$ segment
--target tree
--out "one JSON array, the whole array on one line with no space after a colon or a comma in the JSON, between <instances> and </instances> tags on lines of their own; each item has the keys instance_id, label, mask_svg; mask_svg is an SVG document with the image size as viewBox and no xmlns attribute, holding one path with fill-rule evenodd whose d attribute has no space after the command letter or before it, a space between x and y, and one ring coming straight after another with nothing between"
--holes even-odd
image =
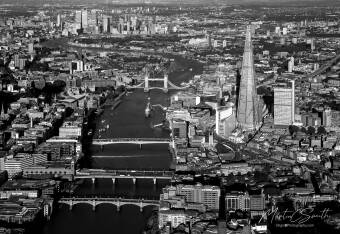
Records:
<instances>
[{"instance_id":1,"label":"tree","mask_svg":"<svg viewBox=\"0 0 340 234\"><path fill-rule=\"evenodd\" d=\"M299 130L302 131L300 132L307 133L307 131L305 127L303 127Z\"/></svg>"},{"instance_id":2,"label":"tree","mask_svg":"<svg viewBox=\"0 0 340 234\"><path fill-rule=\"evenodd\" d=\"M53 90L55 90L55 93L59 93L63 91L66 86L66 85L65 81L61 80L55 80L53 84L52 85Z\"/></svg>"},{"instance_id":3,"label":"tree","mask_svg":"<svg viewBox=\"0 0 340 234\"><path fill-rule=\"evenodd\" d=\"M315 133L315 128L311 126L310 125L307 129L307 133L310 135L316 134Z\"/></svg>"},{"instance_id":4,"label":"tree","mask_svg":"<svg viewBox=\"0 0 340 234\"><path fill-rule=\"evenodd\" d=\"M326 129L322 126L319 126L317 130L317 133L323 135L327 134L327 133Z\"/></svg>"},{"instance_id":5,"label":"tree","mask_svg":"<svg viewBox=\"0 0 340 234\"><path fill-rule=\"evenodd\" d=\"M297 132L299 131L299 127L298 127L294 125L290 125L289 128L290 135L292 135Z\"/></svg>"}]
</instances>

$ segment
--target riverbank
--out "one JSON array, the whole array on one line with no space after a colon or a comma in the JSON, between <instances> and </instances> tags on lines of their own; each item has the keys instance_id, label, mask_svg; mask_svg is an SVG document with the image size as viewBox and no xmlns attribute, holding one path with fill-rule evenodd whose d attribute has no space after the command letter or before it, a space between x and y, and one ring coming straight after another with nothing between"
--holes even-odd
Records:
<instances>
[{"instance_id":1,"label":"riverbank","mask_svg":"<svg viewBox=\"0 0 340 234\"><path fill-rule=\"evenodd\" d=\"M151 118L145 118L145 107L149 96L153 104L159 104L163 106L170 106L170 97L175 91L164 92L160 90L153 90L146 94L141 90L135 90L124 95L119 93L108 106L102 106L104 111L99 117L93 114L88 118L88 129L92 129L93 135L83 141L83 149L85 154L83 168L104 169L159 170L168 170L173 160L168 145L144 145L141 150L138 145L124 144L107 145L102 152L100 148L91 144L93 137L97 137L99 129L103 126L110 125L109 129L102 133L102 138L169 138L170 131L162 128L152 128L164 120L164 111L157 108ZM94 213L89 206L80 204L74 206L71 212L67 206L61 205L54 210L52 219L46 226L44 233L59 233L68 234L81 233L85 234L96 233L99 225L103 234L115 232L125 234L144 233L149 219L158 219L154 214L153 207L145 207L141 213L138 206L124 205L119 212L111 205L98 205ZM134 185L131 180L119 179L114 185L111 179L99 179L93 184L91 180L86 179L74 190L74 196L95 196L118 197L145 198L158 199L162 189L171 183L167 180L158 180L155 185L151 179L138 179ZM188 61L182 57L175 60L181 65L181 69L169 74L169 80L176 84L189 81L195 73L199 73L201 69L200 65L192 61ZM111 97L107 95L106 102ZM105 119L105 124L100 123Z\"/></svg>"},{"instance_id":2,"label":"riverbank","mask_svg":"<svg viewBox=\"0 0 340 234\"><path fill-rule=\"evenodd\" d=\"M159 234L160 232L158 223L158 211L154 210L152 214L150 218L149 218L146 226L144 232L143 230L143 234Z\"/></svg>"}]
</instances>

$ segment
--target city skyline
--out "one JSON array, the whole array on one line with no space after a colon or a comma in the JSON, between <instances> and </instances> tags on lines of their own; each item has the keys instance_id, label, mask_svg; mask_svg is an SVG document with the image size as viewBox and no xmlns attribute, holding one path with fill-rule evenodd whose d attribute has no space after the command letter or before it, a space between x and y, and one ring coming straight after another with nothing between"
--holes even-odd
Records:
<instances>
[{"instance_id":1,"label":"city skyline","mask_svg":"<svg viewBox=\"0 0 340 234\"><path fill-rule=\"evenodd\" d=\"M46 234L176 234L236 233L279 234L293 233L339 234L340 224L340 6L328 1L267 1L154 1L122 2L78 0L30 0L26 1L13 0L8 3L1 2L0 17L0 230L5 233Z\"/></svg>"}]
</instances>

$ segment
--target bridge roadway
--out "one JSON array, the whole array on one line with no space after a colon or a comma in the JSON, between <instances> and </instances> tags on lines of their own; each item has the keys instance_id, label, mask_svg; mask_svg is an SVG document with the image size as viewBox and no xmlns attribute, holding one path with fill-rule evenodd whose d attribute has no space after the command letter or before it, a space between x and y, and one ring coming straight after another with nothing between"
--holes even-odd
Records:
<instances>
[{"instance_id":1,"label":"bridge roadway","mask_svg":"<svg viewBox=\"0 0 340 234\"><path fill-rule=\"evenodd\" d=\"M71 197L69 198L62 198L57 202L60 204L64 204L69 205L69 210L71 211L74 205L79 204L88 204L92 206L92 210L95 211L97 205L104 204L111 204L116 206L117 207L117 211L120 211L121 206L126 205L135 205L140 207L140 211L142 212L144 207L149 206L154 206L159 207L159 201L157 200L132 199L116 198L112 198L90 197Z\"/></svg>"},{"instance_id":2,"label":"bridge roadway","mask_svg":"<svg viewBox=\"0 0 340 234\"><path fill-rule=\"evenodd\" d=\"M335 64L340 61L340 54L339 54L333 58L325 63L320 68L315 71L314 71L311 73L303 75L303 77L308 78L314 78L314 77L319 75L323 73L333 66L333 65L337 65ZM274 81L272 80L268 80L263 83L259 84L256 86L257 88L263 86L270 84Z\"/></svg>"},{"instance_id":3,"label":"bridge roadway","mask_svg":"<svg viewBox=\"0 0 340 234\"><path fill-rule=\"evenodd\" d=\"M332 59L327 62L323 65L317 70L312 73L305 75L306 77L311 78L315 77L316 76L321 74L326 71L331 67L336 64L336 63L340 61L340 54L339 54Z\"/></svg>"},{"instance_id":4,"label":"bridge roadway","mask_svg":"<svg viewBox=\"0 0 340 234\"><path fill-rule=\"evenodd\" d=\"M108 138L104 139L93 139L92 144L95 145L100 145L100 146L112 144L136 144L140 145L147 144L168 144L170 143L170 139L164 138Z\"/></svg>"},{"instance_id":5,"label":"bridge roadway","mask_svg":"<svg viewBox=\"0 0 340 234\"><path fill-rule=\"evenodd\" d=\"M76 171L74 178L75 179L92 179L92 182L95 183L95 180L99 178L107 178L112 179L113 184L115 184L117 178L118 179L132 179L133 183L134 184L135 184L137 179L152 179L154 184L156 184L159 179L171 180L174 176L174 172L172 171L146 171L124 170L105 170L84 169Z\"/></svg>"}]
</instances>

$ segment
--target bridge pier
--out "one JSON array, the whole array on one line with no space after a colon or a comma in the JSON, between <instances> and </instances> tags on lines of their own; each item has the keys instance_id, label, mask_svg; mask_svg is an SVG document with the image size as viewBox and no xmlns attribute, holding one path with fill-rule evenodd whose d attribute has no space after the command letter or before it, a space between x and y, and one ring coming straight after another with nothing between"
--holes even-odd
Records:
<instances>
[{"instance_id":1,"label":"bridge pier","mask_svg":"<svg viewBox=\"0 0 340 234\"><path fill-rule=\"evenodd\" d=\"M96 209L96 201L94 199L92 202L92 210L95 211Z\"/></svg>"},{"instance_id":2,"label":"bridge pier","mask_svg":"<svg viewBox=\"0 0 340 234\"><path fill-rule=\"evenodd\" d=\"M114 186L115 184L116 178L112 178L112 182Z\"/></svg>"},{"instance_id":3,"label":"bridge pier","mask_svg":"<svg viewBox=\"0 0 340 234\"><path fill-rule=\"evenodd\" d=\"M155 186L157 182L157 178L153 178L153 183Z\"/></svg>"},{"instance_id":4,"label":"bridge pier","mask_svg":"<svg viewBox=\"0 0 340 234\"><path fill-rule=\"evenodd\" d=\"M101 151L105 150L104 149L104 145L101 144L100 147L101 147Z\"/></svg>"},{"instance_id":5,"label":"bridge pier","mask_svg":"<svg viewBox=\"0 0 340 234\"><path fill-rule=\"evenodd\" d=\"M72 211L73 207L73 203L72 200L69 204L69 211Z\"/></svg>"},{"instance_id":6,"label":"bridge pier","mask_svg":"<svg viewBox=\"0 0 340 234\"><path fill-rule=\"evenodd\" d=\"M142 144L139 144L139 148L142 149Z\"/></svg>"},{"instance_id":7,"label":"bridge pier","mask_svg":"<svg viewBox=\"0 0 340 234\"><path fill-rule=\"evenodd\" d=\"M136 178L134 176L132 179L133 181L134 186L136 183Z\"/></svg>"},{"instance_id":8,"label":"bridge pier","mask_svg":"<svg viewBox=\"0 0 340 234\"><path fill-rule=\"evenodd\" d=\"M120 200L119 198L116 205L117 207L117 212L120 212Z\"/></svg>"},{"instance_id":9,"label":"bridge pier","mask_svg":"<svg viewBox=\"0 0 340 234\"><path fill-rule=\"evenodd\" d=\"M164 74L164 81L163 92L166 93L168 92L168 74Z\"/></svg>"},{"instance_id":10,"label":"bridge pier","mask_svg":"<svg viewBox=\"0 0 340 234\"><path fill-rule=\"evenodd\" d=\"M145 76L145 80L144 84L145 84L144 88L144 92L149 92L149 79L148 75Z\"/></svg>"},{"instance_id":11,"label":"bridge pier","mask_svg":"<svg viewBox=\"0 0 340 234\"><path fill-rule=\"evenodd\" d=\"M92 180L92 184L95 184L95 177L92 177L91 180Z\"/></svg>"},{"instance_id":12,"label":"bridge pier","mask_svg":"<svg viewBox=\"0 0 340 234\"><path fill-rule=\"evenodd\" d=\"M140 208L140 212L143 212L143 201L140 201L140 205L139 203Z\"/></svg>"}]
</instances>

